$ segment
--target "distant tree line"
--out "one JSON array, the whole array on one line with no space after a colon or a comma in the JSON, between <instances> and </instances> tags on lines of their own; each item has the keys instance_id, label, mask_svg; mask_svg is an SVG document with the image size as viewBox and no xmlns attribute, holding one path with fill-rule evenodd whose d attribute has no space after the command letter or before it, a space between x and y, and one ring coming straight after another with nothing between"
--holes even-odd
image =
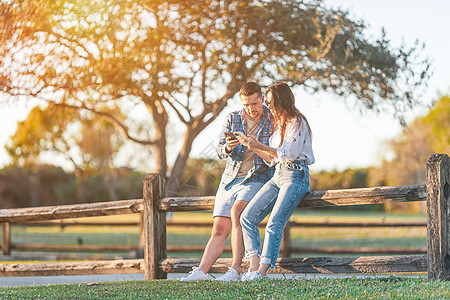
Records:
<instances>
[{"instance_id":1,"label":"distant tree line","mask_svg":"<svg viewBox=\"0 0 450 300\"><path fill-rule=\"evenodd\" d=\"M73 204L78 202L77 197L77 179L74 172L67 172L59 167L48 165L40 165L30 169L14 166L7 167L0 170L0 209L11 208ZM146 174L134 171L127 168L114 169L115 183L115 189L118 199L133 199L142 198L142 182ZM105 181L102 174L87 176L86 183L86 194L84 200L87 203L114 200L109 197L108 189L105 185Z\"/></svg>"}]
</instances>

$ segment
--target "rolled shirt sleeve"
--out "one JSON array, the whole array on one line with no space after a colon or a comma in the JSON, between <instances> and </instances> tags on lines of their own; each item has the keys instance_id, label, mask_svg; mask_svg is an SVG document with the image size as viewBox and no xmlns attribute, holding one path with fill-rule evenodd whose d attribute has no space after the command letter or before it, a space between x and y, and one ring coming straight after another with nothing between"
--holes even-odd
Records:
<instances>
[{"instance_id":1,"label":"rolled shirt sleeve","mask_svg":"<svg viewBox=\"0 0 450 300\"><path fill-rule=\"evenodd\" d=\"M231 131L231 116L229 115L228 114L227 119L222 128L222 130L220 135L219 142L216 148L216 152L217 152L219 158L222 159L228 158L231 154L231 152L229 153L226 152L226 139L225 132L230 131Z\"/></svg>"},{"instance_id":2,"label":"rolled shirt sleeve","mask_svg":"<svg viewBox=\"0 0 450 300\"><path fill-rule=\"evenodd\" d=\"M270 165L274 165L277 162L285 163L294 161L298 159L305 160L308 164L312 164L315 160L312 149L311 138L306 122L301 122L300 126L297 126L297 121L291 121L287 124L283 142L281 146L279 146L281 140L280 133L278 130L275 132L271 138L271 146L277 149L277 154L278 158L272 158L272 161Z\"/></svg>"}]
</instances>

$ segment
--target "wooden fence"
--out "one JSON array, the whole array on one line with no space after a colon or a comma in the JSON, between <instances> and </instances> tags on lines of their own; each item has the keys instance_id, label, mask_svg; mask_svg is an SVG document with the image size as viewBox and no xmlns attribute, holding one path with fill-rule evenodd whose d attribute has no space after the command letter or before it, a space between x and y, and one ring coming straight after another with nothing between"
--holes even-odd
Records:
<instances>
[{"instance_id":1,"label":"wooden fence","mask_svg":"<svg viewBox=\"0 0 450 300\"><path fill-rule=\"evenodd\" d=\"M357 253L364 254L426 254L427 247L314 247L293 247L291 239L291 230L296 227L301 228L369 228L384 227L388 228L395 227L421 227L426 228L427 223L425 221L413 222L386 222L383 218L382 222L298 222L292 221L288 222L283 235L280 251L280 257L290 258L293 253L307 254L305 253L324 254L353 254ZM120 227L125 226L142 227L142 223L136 222L92 222L71 220L67 221L61 220L56 221L13 223L2 223L6 226L10 226L11 230L5 230L5 234L11 236L5 236L4 240L9 243L2 246L2 254L8 256L12 250L27 251L88 251L105 252L109 251L122 252L129 252L134 251L138 257L145 245L142 242L145 238L139 234L139 244L133 245L127 245L121 244L117 245L83 244L81 236L78 244L19 244L15 244L11 235L12 227L16 225L20 226L31 227L57 226L63 229L70 226L83 226L87 227L96 226ZM167 244L167 251L173 253L200 252L204 251L205 245L191 245ZM197 223L191 222L178 222L168 221L166 227L204 227L208 228L212 227L212 222L206 222ZM231 246L225 246L224 252L231 252ZM259 227L264 228L267 223L261 223Z\"/></svg>"},{"instance_id":2,"label":"wooden fence","mask_svg":"<svg viewBox=\"0 0 450 300\"><path fill-rule=\"evenodd\" d=\"M272 273L347 273L428 272L428 279L450 279L450 241L449 237L450 223L450 160L447 154L433 154L427 163L427 184L423 185L320 191L312 191L305 196L299 207L337 207L349 205L359 205L419 201L427 200L427 254L382 256L350 257L284 258L278 259L275 270L271 270ZM149 174L144 180L143 199L87 204L0 210L0 222L2 222L2 245L8 245L10 223L51 220L82 217L136 213L143 213L144 240L145 244L144 259L85 262L29 264L0 264L0 276L80 275L122 273L145 273L146 280L166 278L167 273L184 273L190 271L192 267L199 264L199 259L176 258L167 258L166 225L166 211L208 211L213 209L214 197L181 197L163 198L164 183L158 174ZM210 271L214 273L222 273L227 271L227 267L231 265L231 259L219 259L212 267ZM248 267L247 263L243 263L244 270Z\"/></svg>"}]
</instances>

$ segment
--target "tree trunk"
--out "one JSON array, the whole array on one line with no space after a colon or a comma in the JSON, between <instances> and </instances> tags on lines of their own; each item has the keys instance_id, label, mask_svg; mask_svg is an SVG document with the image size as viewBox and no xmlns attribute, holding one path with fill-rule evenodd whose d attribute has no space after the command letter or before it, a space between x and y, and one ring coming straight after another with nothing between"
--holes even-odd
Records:
<instances>
[{"instance_id":1,"label":"tree trunk","mask_svg":"<svg viewBox=\"0 0 450 300\"><path fill-rule=\"evenodd\" d=\"M39 202L40 202L39 196L38 196L40 189L40 187L37 176L33 171L32 173L31 171L29 180L31 189L30 190L30 194L29 192L31 202L31 206L34 207L41 205Z\"/></svg>"},{"instance_id":2,"label":"tree trunk","mask_svg":"<svg viewBox=\"0 0 450 300\"><path fill-rule=\"evenodd\" d=\"M166 180L167 172L167 162L166 147L167 143L166 134L166 129L168 122L168 115L164 107L160 101L156 100L152 100L148 98L144 98L144 102L148 110L152 114L154 121L154 135L153 137L154 143L152 146L153 152L155 156L155 166L152 172L160 174Z\"/></svg>"},{"instance_id":3,"label":"tree trunk","mask_svg":"<svg viewBox=\"0 0 450 300\"><path fill-rule=\"evenodd\" d=\"M110 201L115 201L119 200L119 198L116 191L116 177L114 173L111 172L117 172L112 169L105 169L103 170L102 171L102 175L104 184L107 190L108 196Z\"/></svg>"},{"instance_id":4,"label":"tree trunk","mask_svg":"<svg viewBox=\"0 0 450 300\"><path fill-rule=\"evenodd\" d=\"M175 196L178 191L181 184L181 177L185 168L192 148L192 144L196 137L216 118L226 105L228 100L233 96L240 87L243 82L233 80L229 85L227 90L221 99L215 102L211 107L205 108L202 114L192 119L188 125L185 134L183 145L176 160L166 186L167 190L166 195L170 197ZM203 120L209 113L213 113L213 117L205 121Z\"/></svg>"},{"instance_id":5,"label":"tree trunk","mask_svg":"<svg viewBox=\"0 0 450 300\"><path fill-rule=\"evenodd\" d=\"M162 125L159 125L155 126L155 144L152 146L155 157L155 166L152 172L160 174L165 179L167 175L167 167L166 144L166 124Z\"/></svg>"},{"instance_id":6,"label":"tree trunk","mask_svg":"<svg viewBox=\"0 0 450 300\"><path fill-rule=\"evenodd\" d=\"M170 177L167 184L167 190L166 195L171 197L176 195L182 183L181 181L181 177L186 166L188 158L192 148L192 144L198 134L208 125L202 122L192 122L197 125L188 126L185 136L183 144L172 170Z\"/></svg>"},{"instance_id":7,"label":"tree trunk","mask_svg":"<svg viewBox=\"0 0 450 300\"><path fill-rule=\"evenodd\" d=\"M75 173L77 180L77 193L76 195L77 199L77 203L85 203L86 199L86 175L84 171L77 167L75 167L74 173Z\"/></svg>"}]
</instances>

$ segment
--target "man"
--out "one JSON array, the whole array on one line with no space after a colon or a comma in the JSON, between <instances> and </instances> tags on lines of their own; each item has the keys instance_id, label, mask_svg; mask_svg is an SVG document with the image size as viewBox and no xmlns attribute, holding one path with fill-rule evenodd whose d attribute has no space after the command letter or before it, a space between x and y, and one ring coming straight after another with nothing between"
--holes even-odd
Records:
<instances>
[{"instance_id":1,"label":"man","mask_svg":"<svg viewBox=\"0 0 450 300\"><path fill-rule=\"evenodd\" d=\"M206 280L211 278L207 273L210 268L223 252L226 239L231 231L232 265L226 273L215 280L232 281L240 280L240 272L242 259L244 252L242 229L240 223L240 215L249 202L260 188L273 176L274 169L267 166L260 157L244 146L237 140L230 137L226 137L225 132L241 132L256 139L267 145L272 131L272 116L268 108L263 105L263 97L260 86L254 82L249 82L242 86L239 92L239 96L243 106L242 110L230 113L227 117L217 150L219 158L226 159L227 163L216 196L213 217L212 235L208 242L199 266L193 268L190 275L181 279L183 281Z\"/></svg>"}]
</instances>

